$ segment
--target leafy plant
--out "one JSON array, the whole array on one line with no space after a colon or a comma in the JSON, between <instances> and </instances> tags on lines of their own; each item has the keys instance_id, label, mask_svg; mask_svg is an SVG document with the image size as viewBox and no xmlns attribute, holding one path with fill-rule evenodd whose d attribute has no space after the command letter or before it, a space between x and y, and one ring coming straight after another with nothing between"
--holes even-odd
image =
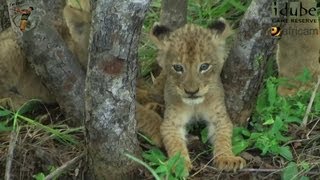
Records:
<instances>
[{"instance_id":1,"label":"leafy plant","mask_svg":"<svg viewBox=\"0 0 320 180\"><path fill-rule=\"evenodd\" d=\"M179 153L175 155L169 159L162 153L162 151L157 148L146 151L142 154L142 158L143 157L145 161L143 161L129 154L125 154L127 157L140 164L147 168L149 170L156 180L166 179L169 180L175 180L184 179L188 176L188 172L185 167L184 159Z\"/></svg>"},{"instance_id":2,"label":"leafy plant","mask_svg":"<svg viewBox=\"0 0 320 180\"><path fill-rule=\"evenodd\" d=\"M292 123L299 124L301 123L306 111L309 100L311 95L311 91L298 91L296 95L285 97L279 96L277 93L277 89L280 84L286 83L286 80L273 77L269 77L266 81L265 86L258 97L256 106L250 124L252 128L250 131L244 128L237 127L234 129L233 144L233 150L236 154L250 147L256 148L260 150L262 155L270 154L282 156L289 161L293 161L293 155L289 146L283 146L284 143L293 138L288 135L288 128ZM302 83L306 83L310 82L311 78L310 72L305 69L302 74L297 77L296 80ZM320 113L320 95L317 93L311 115L318 114Z\"/></svg>"},{"instance_id":3,"label":"leafy plant","mask_svg":"<svg viewBox=\"0 0 320 180\"><path fill-rule=\"evenodd\" d=\"M33 176L34 179L37 180L45 180L45 174L41 172L42 173L39 173Z\"/></svg>"},{"instance_id":4,"label":"leafy plant","mask_svg":"<svg viewBox=\"0 0 320 180\"><path fill-rule=\"evenodd\" d=\"M39 173L35 175L33 175L33 178L36 180L45 180L46 179L46 175L42 172ZM51 173L56 170L56 167L52 166L49 166L48 169L50 173ZM58 176L51 179L56 180L57 180Z\"/></svg>"},{"instance_id":5,"label":"leafy plant","mask_svg":"<svg viewBox=\"0 0 320 180\"><path fill-rule=\"evenodd\" d=\"M285 180L309 180L309 178L308 177L303 175L304 172L307 172L311 170L310 165L306 162L302 162L299 164L298 164L295 162L289 162L287 166L283 169L282 174L282 179Z\"/></svg>"},{"instance_id":6,"label":"leafy plant","mask_svg":"<svg viewBox=\"0 0 320 180\"><path fill-rule=\"evenodd\" d=\"M138 163L142 165L150 171L156 180L161 180L161 179L155 171L155 170L151 168L148 164L141 160L131 155L126 153L125 155L129 158Z\"/></svg>"},{"instance_id":7,"label":"leafy plant","mask_svg":"<svg viewBox=\"0 0 320 180\"><path fill-rule=\"evenodd\" d=\"M170 180L179 179L183 179L187 177L188 173L185 167L185 161L184 159L179 153L168 159L166 157L162 152L161 150L157 149L152 149L148 151L147 151L142 154L142 157L147 161L150 166L154 168L155 172L159 175L160 178L162 178Z\"/></svg>"}]
</instances>

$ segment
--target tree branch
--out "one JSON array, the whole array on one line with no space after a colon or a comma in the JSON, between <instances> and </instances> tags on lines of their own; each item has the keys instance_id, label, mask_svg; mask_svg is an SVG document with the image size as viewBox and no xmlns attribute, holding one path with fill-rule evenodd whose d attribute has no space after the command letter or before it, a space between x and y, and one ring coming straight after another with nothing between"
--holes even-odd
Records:
<instances>
[{"instance_id":1,"label":"tree branch","mask_svg":"<svg viewBox=\"0 0 320 180\"><path fill-rule=\"evenodd\" d=\"M138 143L136 136L135 115L135 91L137 71L137 50L139 37L145 13L149 5L149 0L125 0L111 1L97 0L92 6L92 21L89 60L87 72L86 87L86 110L87 114L86 121L88 147L90 162L89 166L97 179L117 179L121 177L124 179L130 179L130 176L137 167L123 154L126 152L130 154L138 154L139 150Z\"/></svg>"},{"instance_id":2,"label":"tree branch","mask_svg":"<svg viewBox=\"0 0 320 180\"><path fill-rule=\"evenodd\" d=\"M265 71L266 64L270 59L274 53L276 39L271 37L270 32L270 28L278 24L272 22L271 13L271 8L272 2L268 0L255 0L257 1L252 1L243 18L241 21L239 29L236 33L236 38L232 48L224 66L221 78L224 85L226 97L226 103L230 117L236 123L245 124L247 121L250 115L262 82Z\"/></svg>"},{"instance_id":3,"label":"tree branch","mask_svg":"<svg viewBox=\"0 0 320 180\"><path fill-rule=\"evenodd\" d=\"M62 22L62 10L65 3L63 0L52 1L42 0L43 1L35 0L30 0L27 7L32 6L35 8L32 12L29 18L31 24L31 28L24 32L20 40L22 40L22 47L26 54L28 60L36 72L41 78L48 88L54 95L58 103L66 112L68 116L72 118L75 125L80 125L83 118L84 120L84 93L85 73L81 68L77 59L68 48L66 43L54 27L57 22ZM8 4L13 2L13 0L7 0Z\"/></svg>"}]
</instances>

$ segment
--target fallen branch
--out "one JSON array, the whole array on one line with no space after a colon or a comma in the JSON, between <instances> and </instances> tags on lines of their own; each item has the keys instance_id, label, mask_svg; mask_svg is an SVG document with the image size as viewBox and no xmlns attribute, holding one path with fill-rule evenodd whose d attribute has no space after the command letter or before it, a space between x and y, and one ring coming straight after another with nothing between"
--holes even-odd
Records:
<instances>
[{"instance_id":1,"label":"fallen branch","mask_svg":"<svg viewBox=\"0 0 320 180\"><path fill-rule=\"evenodd\" d=\"M19 131L19 129L15 130L12 130L10 137L10 141L9 146L7 159L5 173L5 178L3 179L7 180L10 180L11 178L11 170L13 158L13 155L16 144Z\"/></svg>"},{"instance_id":2,"label":"fallen branch","mask_svg":"<svg viewBox=\"0 0 320 180\"><path fill-rule=\"evenodd\" d=\"M78 156L67 162L45 177L45 180L50 180L56 177L64 172L72 166L85 155L84 154L83 152L82 154Z\"/></svg>"},{"instance_id":3,"label":"fallen branch","mask_svg":"<svg viewBox=\"0 0 320 180\"><path fill-rule=\"evenodd\" d=\"M314 99L315 99L316 93L319 87L320 83L320 76L318 76L318 80L316 85L315 86L314 90L310 99L306 112L302 122L300 126L300 128L305 128L307 124L308 120L308 118L309 114L310 114Z\"/></svg>"}]
</instances>

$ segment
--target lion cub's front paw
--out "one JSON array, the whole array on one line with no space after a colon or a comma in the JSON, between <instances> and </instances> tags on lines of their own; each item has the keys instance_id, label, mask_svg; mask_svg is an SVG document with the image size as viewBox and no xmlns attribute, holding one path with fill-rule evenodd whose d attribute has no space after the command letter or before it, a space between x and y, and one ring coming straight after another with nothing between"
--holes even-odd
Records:
<instances>
[{"instance_id":1,"label":"lion cub's front paw","mask_svg":"<svg viewBox=\"0 0 320 180\"><path fill-rule=\"evenodd\" d=\"M222 155L215 158L215 163L216 167L220 170L231 171L233 170L234 172L238 170L243 168L246 164L246 161L242 158L238 156L228 156Z\"/></svg>"}]
</instances>

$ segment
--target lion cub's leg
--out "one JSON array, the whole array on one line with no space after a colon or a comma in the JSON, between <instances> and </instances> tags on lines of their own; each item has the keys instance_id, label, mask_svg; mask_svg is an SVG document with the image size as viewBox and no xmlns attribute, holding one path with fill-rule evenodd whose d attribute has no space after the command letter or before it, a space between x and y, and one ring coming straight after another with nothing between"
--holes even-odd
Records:
<instances>
[{"instance_id":1,"label":"lion cub's leg","mask_svg":"<svg viewBox=\"0 0 320 180\"><path fill-rule=\"evenodd\" d=\"M232 151L232 140L231 142L232 136L233 126L224 106L224 101L220 101L222 102L215 106L212 106L212 109L208 109L207 119L210 138L211 143L214 145L214 153L215 163L218 169L221 170L231 171L231 170L235 171L244 167L246 163L244 159L240 157L235 156Z\"/></svg>"},{"instance_id":2,"label":"lion cub's leg","mask_svg":"<svg viewBox=\"0 0 320 180\"><path fill-rule=\"evenodd\" d=\"M187 147L186 143L185 134L186 134L185 130L185 126L192 115L187 113L190 112L190 111L184 109L180 106L175 106L171 105L173 106L166 106L165 114L164 116L164 120L161 126L160 130L163 140L164 145L169 157L171 157L177 154L177 153L181 153L185 160L185 164L188 170L192 170L192 166Z\"/></svg>"},{"instance_id":3,"label":"lion cub's leg","mask_svg":"<svg viewBox=\"0 0 320 180\"><path fill-rule=\"evenodd\" d=\"M150 137L153 142L156 146L160 147L164 144L162 144L162 139L160 133L160 128L162 121L162 119L159 114L152 110L147 106L142 106L141 104L137 103L136 104L136 112L137 126L138 130Z\"/></svg>"}]
</instances>

